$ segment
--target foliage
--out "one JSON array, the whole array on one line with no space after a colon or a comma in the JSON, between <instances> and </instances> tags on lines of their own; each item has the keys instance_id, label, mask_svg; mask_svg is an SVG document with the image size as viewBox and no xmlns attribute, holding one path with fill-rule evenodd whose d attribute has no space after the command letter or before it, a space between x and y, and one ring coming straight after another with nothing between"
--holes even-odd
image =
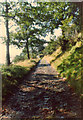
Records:
<instances>
[{"instance_id":1,"label":"foliage","mask_svg":"<svg viewBox=\"0 0 83 120\"><path fill-rule=\"evenodd\" d=\"M28 58L24 55L16 55L12 62L17 63L15 62L23 61Z\"/></svg>"},{"instance_id":2,"label":"foliage","mask_svg":"<svg viewBox=\"0 0 83 120\"><path fill-rule=\"evenodd\" d=\"M31 49L32 55L34 57L36 56L35 52L36 53L40 52L39 53L44 49L44 45L45 41L40 39L41 36L45 36L44 37L48 34L46 33L49 32L52 34L54 34L54 29L60 27L62 30L62 38L58 39L60 40L60 45L63 51L65 51L67 48L69 41L72 41L71 44L74 44L73 39L72 40L68 38L71 30L72 31L74 32L73 27L75 27L75 30L80 31L80 27L79 29L80 23L80 7L73 3L72 5L70 2L52 2L54 3L43 2L45 3L39 2L35 5L33 5L27 2L20 2L14 3L16 2L11 2L6 4L8 4L9 13L8 11L8 16L6 16L6 12L3 6L3 17L5 14L5 18L8 17L8 21L10 19L14 20L17 24L18 25L16 31L17 32L11 35L14 37L11 37L11 44L17 45L19 47L25 47L27 50L27 57L30 58L30 54L29 53ZM53 52L54 48L52 44L51 44L46 48L48 52L47 54L51 54ZM73 23L75 25L71 27L70 27ZM5 5L5 2L1 4ZM71 33L71 35L74 35L74 33ZM70 30L67 29L70 28ZM67 35L66 33L67 30Z\"/></svg>"},{"instance_id":3,"label":"foliage","mask_svg":"<svg viewBox=\"0 0 83 120\"><path fill-rule=\"evenodd\" d=\"M52 54L58 47L58 41L57 40L55 41L52 39L49 43L45 48L43 51L44 56L45 55Z\"/></svg>"},{"instance_id":4,"label":"foliage","mask_svg":"<svg viewBox=\"0 0 83 120\"><path fill-rule=\"evenodd\" d=\"M68 83L72 85L75 90L79 95L83 94L83 90L81 86L83 85L82 76L83 78L82 74L83 68L82 63L83 59L82 56L83 46L81 41L77 42L75 46L72 46L70 50L64 52L64 53L62 52L60 47L50 55L46 56L45 57L46 60L51 63L52 66L59 72L60 76L68 78L67 79Z\"/></svg>"},{"instance_id":5,"label":"foliage","mask_svg":"<svg viewBox=\"0 0 83 120\"><path fill-rule=\"evenodd\" d=\"M16 12L15 17L19 19L18 23L17 21L18 28L16 29L16 33L11 34L13 35L11 43L18 46L19 47L24 47L27 51L27 55L29 59L30 57L30 49L33 54L34 57L34 53L36 50L36 53L41 51L43 48L43 44L47 41L40 39L40 38L39 34L40 35L43 33L42 28L42 27L37 25L38 21L38 18L36 16L37 12L38 12L36 8L27 2L25 3L24 1L23 3L22 2L18 3L19 7L17 9L17 14ZM34 9L36 10L34 12Z\"/></svg>"},{"instance_id":6,"label":"foliage","mask_svg":"<svg viewBox=\"0 0 83 120\"><path fill-rule=\"evenodd\" d=\"M62 3L58 3L55 9L56 9L56 11L55 16L59 18L58 19L57 21L59 22L59 25L62 30L62 35L60 39L59 38L61 48L63 52L64 51L67 50L68 47L70 47L70 42L71 40L70 35L73 36L75 36L75 31L78 31L78 28L80 32L80 30L79 26L81 26L81 23L79 22L81 18L80 17L80 13L78 12L80 12L77 6L75 5L77 4L73 4L64 2ZM71 45L75 45L73 39L74 41L73 37L72 40ZM69 30L70 27L70 32ZM70 33L71 31L71 35ZM73 25L74 23L74 26ZM73 29L74 28L74 31Z\"/></svg>"},{"instance_id":7,"label":"foliage","mask_svg":"<svg viewBox=\"0 0 83 120\"><path fill-rule=\"evenodd\" d=\"M11 66L7 67L8 66L4 67L1 69L2 73L2 83L3 97L3 102L7 96L7 95L11 95L13 92L16 87L17 89L18 84L21 83L24 76L27 72L26 68L19 66Z\"/></svg>"},{"instance_id":8,"label":"foliage","mask_svg":"<svg viewBox=\"0 0 83 120\"><path fill-rule=\"evenodd\" d=\"M80 15L80 11L79 7L75 4L74 3L72 4L69 2L56 2L50 3L44 2L46 3L39 3L38 2L39 6L37 6L39 11L40 11L40 4L41 6L41 12L40 12L42 15L36 17L40 18L40 21L45 23L46 27L47 30L53 34L55 28L59 28L59 26L62 30L62 35L60 39L59 40L59 41L62 51L64 51L69 47L76 44L75 43L73 40L74 40L73 37L71 38L70 39L69 34L70 36L75 36L77 30L77 32L80 32L81 31L79 26L81 26L81 23L79 21L81 20ZM49 52L52 53L52 51L51 51L52 49L50 49ZM50 48L49 46L47 49ZM48 29L47 27L48 25ZM70 44L71 42L71 46Z\"/></svg>"},{"instance_id":9,"label":"foliage","mask_svg":"<svg viewBox=\"0 0 83 120\"><path fill-rule=\"evenodd\" d=\"M6 39L6 64L9 65L10 65L10 56L9 47L10 41L9 28L9 21L10 19L14 19L15 17L13 13L11 16L10 12L11 14L12 8L13 10L14 11L13 7L14 9L15 5L15 2L10 2L9 4L6 0L6 2L0 2L0 6L1 8L0 12L0 16L4 18L5 20L6 34L7 38ZM3 37L2 36L2 38L3 38Z\"/></svg>"},{"instance_id":10,"label":"foliage","mask_svg":"<svg viewBox=\"0 0 83 120\"><path fill-rule=\"evenodd\" d=\"M10 89L12 85L15 86L19 83L21 79L26 73L28 71L36 64L35 60L29 60L25 65L24 61L19 61L21 60L25 60L26 56L26 52L29 59L30 57L35 58L40 54L41 58L43 55L41 54L47 55L51 57L51 54L53 55L51 60L49 61L57 68L58 66L58 69L63 77L66 76L70 82L72 84L77 86L74 86L80 90L81 77L80 73L82 69L81 64L80 66L82 59L81 54L82 48L77 46L78 42L79 41L83 41L82 36L80 32L81 30L80 25L81 27L81 22L78 22L82 19L80 15L81 15L81 10L80 6L70 2L51 2L53 3L47 2L39 2L35 5L33 5L27 2L20 2L14 3L16 2L9 2L11 3L3 2L5 3L0 3L3 7L2 8L2 16L6 21L7 34L7 38L8 40L6 41L7 47L7 59L9 59L9 44L17 45L19 47L24 49L23 55L17 56L15 57L14 62L18 62L15 64L21 66L14 66L4 67L2 68L3 84L3 95L7 95L7 90L10 94L11 90L12 89ZM61 36L55 41L54 39L50 39L50 41L46 47L43 45L47 42L43 39L39 39L43 36L45 37L49 31L51 34L55 34L54 33L55 28L61 28L62 30L62 36ZM9 29L8 22L10 19L14 20L16 22L17 26L15 33L10 33L9 35ZM52 54L55 50L55 55ZM58 51L58 47L60 48ZM9 63L10 65L10 60ZM30 64L33 63L35 64ZM25 67L20 67L23 66Z\"/></svg>"}]
</instances>

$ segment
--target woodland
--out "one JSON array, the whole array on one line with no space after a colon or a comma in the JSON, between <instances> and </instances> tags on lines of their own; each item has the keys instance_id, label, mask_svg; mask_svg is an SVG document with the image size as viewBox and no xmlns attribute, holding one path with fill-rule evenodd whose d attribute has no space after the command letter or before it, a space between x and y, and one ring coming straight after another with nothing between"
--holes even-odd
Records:
<instances>
[{"instance_id":1,"label":"woodland","mask_svg":"<svg viewBox=\"0 0 83 120\"><path fill-rule=\"evenodd\" d=\"M35 3L21 2L9 2L5 1L7 2L0 3L0 17L4 18L5 22L4 22L6 30L6 37L2 36L1 38L6 47L6 64L2 65L0 69L2 76L2 98L3 104L6 100L7 96L11 96L14 92L14 88L15 89L21 84L24 79L24 78L32 69L34 67L43 59L45 59L58 73L58 77L66 78L67 83L74 89L75 93L79 96L82 101L83 99L83 79L82 81L83 73L82 75L83 69L82 61L83 59L82 55L83 47L83 2L39 2ZM9 49L11 45L17 46L19 48L17 49L22 49L22 53L14 58L12 62L10 59L10 49ZM59 29L60 27L62 34L57 39L56 36L55 29ZM50 41L46 40L45 38L48 34L49 32L50 34ZM15 30L11 32L11 27L12 27L15 26ZM10 27L11 20L14 24Z\"/></svg>"}]
</instances>

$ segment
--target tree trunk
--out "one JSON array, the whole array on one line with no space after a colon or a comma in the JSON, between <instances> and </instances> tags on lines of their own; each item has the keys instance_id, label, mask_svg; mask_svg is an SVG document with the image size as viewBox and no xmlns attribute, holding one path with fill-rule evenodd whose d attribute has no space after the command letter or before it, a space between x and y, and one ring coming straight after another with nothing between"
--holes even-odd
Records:
<instances>
[{"instance_id":1,"label":"tree trunk","mask_svg":"<svg viewBox=\"0 0 83 120\"><path fill-rule=\"evenodd\" d=\"M27 38L26 44L27 54L28 59L30 59L29 51L28 40Z\"/></svg>"},{"instance_id":2,"label":"tree trunk","mask_svg":"<svg viewBox=\"0 0 83 120\"><path fill-rule=\"evenodd\" d=\"M61 48L63 52L66 50L67 46L68 40L66 40L65 35L65 31L66 30L62 29L62 33L63 39L62 37L62 41L61 45L62 43Z\"/></svg>"},{"instance_id":3,"label":"tree trunk","mask_svg":"<svg viewBox=\"0 0 83 120\"><path fill-rule=\"evenodd\" d=\"M8 21L8 5L6 0L6 15L7 13L6 22L6 32L7 36L6 49L6 64L9 65L10 65L10 60L9 47L10 37L9 39L9 34Z\"/></svg>"}]
</instances>

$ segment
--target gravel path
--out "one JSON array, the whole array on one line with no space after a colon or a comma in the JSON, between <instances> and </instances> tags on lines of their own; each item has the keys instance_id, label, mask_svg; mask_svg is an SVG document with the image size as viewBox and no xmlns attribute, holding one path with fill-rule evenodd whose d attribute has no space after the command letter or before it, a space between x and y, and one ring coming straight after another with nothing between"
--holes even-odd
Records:
<instances>
[{"instance_id":1,"label":"gravel path","mask_svg":"<svg viewBox=\"0 0 83 120\"><path fill-rule=\"evenodd\" d=\"M33 73L32 71L31 77L26 77L26 78L22 84L20 85L19 89L8 101L8 103L3 106L3 110L1 120L5 120L7 119L5 118L10 118L6 120L8 120L28 120L32 120L36 119L40 120L44 120L47 118L52 120L56 118L70 118L69 120L72 118L74 118L78 120L80 120L81 116L81 102L73 91L73 89L69 86L67 84L66 80L62 78L58 77L58 73L48 64L46 60L42 59Z\"/></svg>"}]
</instances>

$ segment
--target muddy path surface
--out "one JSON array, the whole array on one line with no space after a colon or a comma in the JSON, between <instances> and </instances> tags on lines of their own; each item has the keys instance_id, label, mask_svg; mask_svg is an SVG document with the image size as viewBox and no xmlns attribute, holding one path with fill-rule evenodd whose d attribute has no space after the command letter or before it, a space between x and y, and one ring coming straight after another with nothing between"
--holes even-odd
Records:
<instances>
[{"instance_id":1,"label":"muddy path surface","mask_svg":"<svg viewBox=\"0 0 83 120\"><path fill-rule=\"evenodd\" d=\"M82 119L81 116L81 101L71 88L72 87L68 86L66 81L64 78L58 77L58 73L50 66L45 59L42 59L38 65L35 71L31 73L31 76L26 78L19 88L19 89L8 101L4 106L3 104L3 110L1 119L2 119L6 120L6 118L10 118L8 119L7 120L25 120L23 119L32 120L36 119L41 120L50 119L52 120L58 118L69 118L69 120L71 120L71 118L74 118L78 120Z\"/></svg>"}]
</instances>

